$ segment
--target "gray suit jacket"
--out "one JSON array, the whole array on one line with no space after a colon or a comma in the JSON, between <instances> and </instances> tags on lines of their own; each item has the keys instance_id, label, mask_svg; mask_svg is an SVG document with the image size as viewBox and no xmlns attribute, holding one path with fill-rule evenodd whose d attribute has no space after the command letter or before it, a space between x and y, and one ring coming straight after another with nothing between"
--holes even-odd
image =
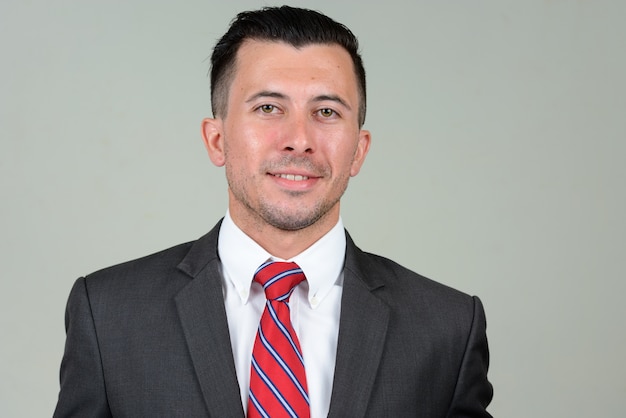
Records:
<instances>
[{"instance_id":1,"label":"gray suit jacket","mask_svg":"<svg viewBox=\"0 0 626 418\"><path fill-rule=\"evenodd\" d=\"M180 245L147 257L108 268L77 280L69 297L66 314L67 341L61 368L61 389L54 417L244 417L231 347L223 298L217 248L219 225L195 242ZM487 379L488 351L484 311L479 300L420 276L385 258L362 252L348 236L337 354L329 417L423 417L490 417L485 409L492 397L492 388Z\"/></svg>"}]
</instances>

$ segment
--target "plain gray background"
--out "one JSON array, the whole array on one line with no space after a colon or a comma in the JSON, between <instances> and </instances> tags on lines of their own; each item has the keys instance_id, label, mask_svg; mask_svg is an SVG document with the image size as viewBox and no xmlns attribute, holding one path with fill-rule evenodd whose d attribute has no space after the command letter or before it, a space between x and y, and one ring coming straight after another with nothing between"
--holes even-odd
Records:
<instances>
[{"instance_id":1,"label":"plain gray background","mask_svg":"<svg viewBox=\"0 0 626 418\"><path fill-rule=\"evenodd\" d=\"M492 360L490 378L496 387L491 412L497 417L622 417L625 408L626 340L624 304L626 137L626 1L429 1L341 2L320 0L291 3L317 9L348 25L359 37L368 75L369 105L366 126L373 134L372 149L361 174L353 180L342 205L344 222L361 248L385 255L427 276L482 298L486 307ZM3 0L0 4L0 184L1 270L0 417L51 416L58 392L58 370L64 343L64 306L73 281L82 274L200 237L226 212L226 188L223 171L210 165L200 138L200 119L210 115L207 56L237 11L279 3L256 1L89 1Z\"/></svg>"}]
</instances>

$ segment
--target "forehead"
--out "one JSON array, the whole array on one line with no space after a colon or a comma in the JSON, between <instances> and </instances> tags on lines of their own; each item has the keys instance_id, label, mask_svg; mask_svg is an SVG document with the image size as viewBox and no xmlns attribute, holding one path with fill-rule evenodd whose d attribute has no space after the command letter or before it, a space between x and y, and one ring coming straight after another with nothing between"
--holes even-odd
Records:
<instances>
[{"instance_id":1,"label":"forehead","mask_svg":"<svg viewBox=\"0 0 626 418\"><path fill-rule=\"evenodd\" d=\"M312 44L296 48L284 42L279 42L252 40L246 40L238 50L232 87L232 94L241 89L268 88L274 85L285 88L296 85L331 89L348 95L357 94L357 81L352 60L349 53L341 46L334 44Z\"/></svg>"}]
</instances>

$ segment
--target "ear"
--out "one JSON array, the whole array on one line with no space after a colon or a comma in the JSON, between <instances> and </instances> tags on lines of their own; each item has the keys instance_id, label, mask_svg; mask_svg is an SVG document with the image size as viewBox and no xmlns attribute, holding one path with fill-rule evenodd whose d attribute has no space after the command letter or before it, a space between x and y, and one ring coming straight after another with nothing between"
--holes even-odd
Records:
<instances>
[{"instance_id":1,"label":"ear","mask_svg":"<svg viewBox=\"0 0 626 418\"><path fill-rule=\"evenodd\" d=\"M371 141L371 135L369 131L365 130L360 130L358 142L351 168L350 174L352 177L356 176L359 172L364 162L369 150Z\"/></svg>"},{"instance_id":2,"label":"ear","mask_svg":"<svg viewBox=\"0 0 626 418\"><path fill-rule=\"evenodd\" d=\"M221 119L205 118L202 122L201 128L204 145L210 158L214 165L220 167L225 164L224 142L223 127L223 123Z\"/></svg>"}]
</instances>

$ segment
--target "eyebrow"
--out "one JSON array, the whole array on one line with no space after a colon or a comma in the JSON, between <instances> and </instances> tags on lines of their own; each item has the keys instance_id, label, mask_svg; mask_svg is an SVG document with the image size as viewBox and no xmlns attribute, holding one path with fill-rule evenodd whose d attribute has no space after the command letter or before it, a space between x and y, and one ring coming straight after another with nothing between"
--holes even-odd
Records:
<instances>
[{"instance_id":1,"label":"eyebrow","mask_svg":"<svg viewBox=\"0 0 626 418\"><path fill-rule=\"evenodd\" d=\"M256 93L249 97L246 101L247 104L261 98L265 98L288 99L288 96L282 93L271 91L264 90ZM338 95L328 94L324 94L314 97L311 101L315 103L319 102L328 101L336 102L337 103L349 110L352 110L348 103Z\"/></svg>"},{"instance_id":2,"label":"eyebrow","mask_svg":"<svg viewBox=\"0 0 626 418\"><path fill-rule=\"evenodd\" d=\"M335 102L341 105L346 108L346 109L351 110L351 108L346 101L341 98L340 96L336 95L320 95L315 97L312 101L314 102L331 101Z\"/></svg>"},{"instance_id":3,"label":"eyebrow","mask_svg":"<svg viewBox=\"0 0 626 418\"><path fill-rule=\"evenodd\" d=\"M249 97L249 98L244 102L249 103L258 99L268 97L268 98L285 99L287 98L287 96L281 93L270 91L261 91L257 93Z\"/></svg>"}]
</instances>

